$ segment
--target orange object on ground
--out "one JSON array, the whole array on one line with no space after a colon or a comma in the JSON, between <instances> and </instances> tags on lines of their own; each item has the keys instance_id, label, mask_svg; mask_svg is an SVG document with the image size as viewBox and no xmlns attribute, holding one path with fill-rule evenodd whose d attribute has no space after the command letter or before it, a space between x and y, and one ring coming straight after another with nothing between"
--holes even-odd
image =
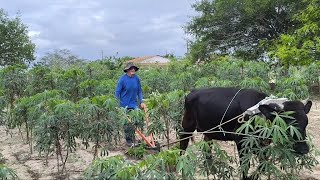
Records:
<instances>
[{"instance_id":1,"label":"orange object on ground","mask_svg":"<svg viewBox=\"0 0 320 180\"><path fill-rule=\"evenodd\" d=\"M137 131L139 132L137 132L144 141L151 147L155 147L155 142L152 134L149 135L149 139L147 139L147 137L142 134L138 129ZM146 115L146 125L148 128L149 116L148 118L147 108L144 108L144 111Z\"/></svg>"},{"instance_id":2,"label":"orange object on ground","mask_svg":"<svg viewBox=\"0 0 320 180\"><path fill-rule=\"evenodd\" d=\"M143 139L146 144L147 142L147 145L153 148L157 147L155 146L155 142L152 134L148 135L150 136L146 136L138 129L136 129L135 132ZM146 113L146 126L148 127L149 118L147 112L147 110L148 109L144 108L144 112ZM130 119L129 120L130 122Z\"/></svg>"},{"instance_id":3,"label":"orange object on ground","mask_svg":"<svg viewBox=\"0 0 320 180\"><path fill-rule=\"evenodd\" d=\"M140 130L136 129L136 133L147 143L147 145L151 147L155 147L155 143L151 134L149 137L150 139L147 138Z\"/></svg>"}]
</instances>

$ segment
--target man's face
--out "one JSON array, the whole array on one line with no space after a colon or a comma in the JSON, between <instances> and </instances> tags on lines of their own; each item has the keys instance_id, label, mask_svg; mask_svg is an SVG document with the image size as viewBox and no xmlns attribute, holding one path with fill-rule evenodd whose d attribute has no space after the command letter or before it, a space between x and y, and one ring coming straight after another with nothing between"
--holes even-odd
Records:
<instances>
[{"instance_id":1,"label":"man's face","mask_svg":"<svg viewBox=\"0 0 320 180\"><path fill-rule=\"evenodd\" d=\"M135 73L135 68L133 67L131 67L127 72L129 76L133 76Z\"/></svg>"}]
</instances>

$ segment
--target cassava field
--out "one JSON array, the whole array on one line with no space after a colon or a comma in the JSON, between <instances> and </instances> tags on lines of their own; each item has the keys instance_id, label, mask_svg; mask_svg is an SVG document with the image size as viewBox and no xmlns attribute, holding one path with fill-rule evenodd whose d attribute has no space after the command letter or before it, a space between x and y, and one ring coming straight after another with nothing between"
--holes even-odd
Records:
<instances>
[{"instance_id":1,"label":"cassava field","mask_svg":"<svg viewBox=\"0 0 320 180\"><path fill-rule=\"evenodd\" d=\"M127 148L124 144L122 125L130 119L136 128L144 127L144 132L152 133L162 146L177 140L177 133L181 130L181 122L183 113L184 97L192 88L213 87L230 87L253 88L278 97L286 97L291 100L312 99L313 105L309 117L309 124L307 128L311 150L308 155L296 157L291 151L292 133L278 133L270 123L265 123L264 127L269 133L260 138L272 138L273 143L266 148L254 149L258 154L264 151L272 155L258 163L259 155L246 156L253 166L249 171L251 175L258 175L262 179L319 179L320 169L318 151L320 147L320 136L318 132L320 124L319 78L320 72L319 63L306 66L292 67L288 69L272 64L261 62L253 62L230 58L218 59L209 63L193 64L186 60L174 60L166 67L142 67L138 74L142 82L144 96L148 109L149 124L147 129L144 124L146 114L141 110L133 111L127 114L125 110L119 107L117 101L113 95L118 77L123 73L121 61L110 58L105 60L75 65L64 69L58 68L50 68L44 65L38 65L28 69L24 66L11 66L1 69L1 122L0 133L2 173L8 178L33 179L191 179L239 179L239 175L246 167L240 166L238 157L233 142L214 142L212 150L214 164L210 166L205 162L205 150L208 144L201 141L202 135L197 135L194 142L181 157L175 143L162 147L160 152L146 149L141 146L134 148ZM287 128L295 128L284 125L279 125L279 132L287 132ZM254 139L248 139L248 144L255 143Z\"/></svg>"}]
</instances>

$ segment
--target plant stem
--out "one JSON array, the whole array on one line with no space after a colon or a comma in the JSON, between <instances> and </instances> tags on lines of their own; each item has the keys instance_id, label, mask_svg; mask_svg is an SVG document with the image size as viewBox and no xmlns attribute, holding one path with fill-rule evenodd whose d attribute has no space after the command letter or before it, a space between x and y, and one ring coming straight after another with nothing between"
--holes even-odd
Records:
<instances>
[{"instance_id":1,"label":"plant stem","mask_svg":"<svg viewBox=\"0 0 320 180\"><path fill-rule=\"evenodd\" d=\"M68 158L69 152L69 148L67 148L67 153L64 161L62 167L62 172L61 170L62 174L64 172L66 163Z\"/></svg>"},{"instance_id":2,"label":"plant stem","mask_svg":"<svg viewBox=\"0 0 320 180\"><path fill-rule=\"evenodd\" d=\"M98 131L96 139L95 146L94 154L93 161L95 160L98 152L99 141L99 137L100 133L99 135L100 128L99 130L99 125L98 123L97 133Z\"/></svg>"},{"instance_id":3,"label":"plant stem","mask_svg":"<svg viewBox=\"0 0 320 180\"><path fill-rule=\"evenodd\" d=\"M24 116L25 123L26 127L27 139L27 143L31 142L30 141L29 136L29 129L28 122L26 116Z\"/></svg>"},{"instance_id":4,"label":"plant stem","mask_svg":"<svg viewBox=\"0 0 320 180\"><path fill-rule=\"evenodd\" d=\"M32 134L32 129L30 129L30 139L29 143L30 149L30 153L33 154L33 147L32 136L33 132Z\"/></svg>"}]
</instances>

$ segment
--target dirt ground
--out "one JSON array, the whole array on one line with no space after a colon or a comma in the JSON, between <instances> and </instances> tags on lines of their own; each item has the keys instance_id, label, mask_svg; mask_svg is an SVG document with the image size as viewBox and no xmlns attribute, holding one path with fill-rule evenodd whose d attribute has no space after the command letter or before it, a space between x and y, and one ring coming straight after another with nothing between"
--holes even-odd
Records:
<instances>
[{"instance_id":1,"label":"dirt ground","mask_svg":"<svg viewBox=\"0 0 320 180\"><path fill-rule=\"evenodd\" d=\"M7 165L15 170L20 179L27 180L48 180L57 179L56 173L57 169L55 155L51 154L47 165L44 157L39 157L39 154L35 152L32 154L29 153L29 147L21 137L17 129L11 130L9 135L6 131L5 127L0 126L0 151ZM81 145L80 148L75 152L70 154L66 167L68 172L68 176L62 179L81 179L81 175L86 167L92 162L93 156L92 148L86 149ZM320 149L320 135L319 131L320 123L320 100L313 100L313 105L309 115L309 124L307 128L308 134L312 136L315 146ZM320 179L320 165L318 165L313 172L304 172L300 175L302 180L308 180ZM221 142L222 147L230 153L230 155L235 154L235 148L233 143L229 142ZM124 155L125 150L122 145L108 153L110 157L117 154ZM318 157L319 163L320 161L320 157Z\"/></svg>"},{"instance_id":2,"label":"dirt ground","mask_svg":"<svg viewBox=\"0 0 320 180\"><path fill-rule=\"evenodd\" d=\"M30 154L29 146L25 142L21 137L17 129L11 130L9 135L6 131L5 127L0 127L0 145L1 143L0 151L3 156L5 160L6 165L15 170L19 178L25 180L29 180L33 179L36 180L40 179L45 180L58 179L56 175L57 170L56 159L55 154L50 154L49 157L48 164L46 164L44 156L40 156L37 152ZM89 151L92 149L86 149L80 145L81 148L75 152L70 154L66 166L69 175L70 176L62 179L80 179L81 174L84 170L92 161L93 157L93 153ZM115 155L116 153L110 153L110 155ZM117 153L121 154L121 152Z\"/></svg>"}]
</instances>

